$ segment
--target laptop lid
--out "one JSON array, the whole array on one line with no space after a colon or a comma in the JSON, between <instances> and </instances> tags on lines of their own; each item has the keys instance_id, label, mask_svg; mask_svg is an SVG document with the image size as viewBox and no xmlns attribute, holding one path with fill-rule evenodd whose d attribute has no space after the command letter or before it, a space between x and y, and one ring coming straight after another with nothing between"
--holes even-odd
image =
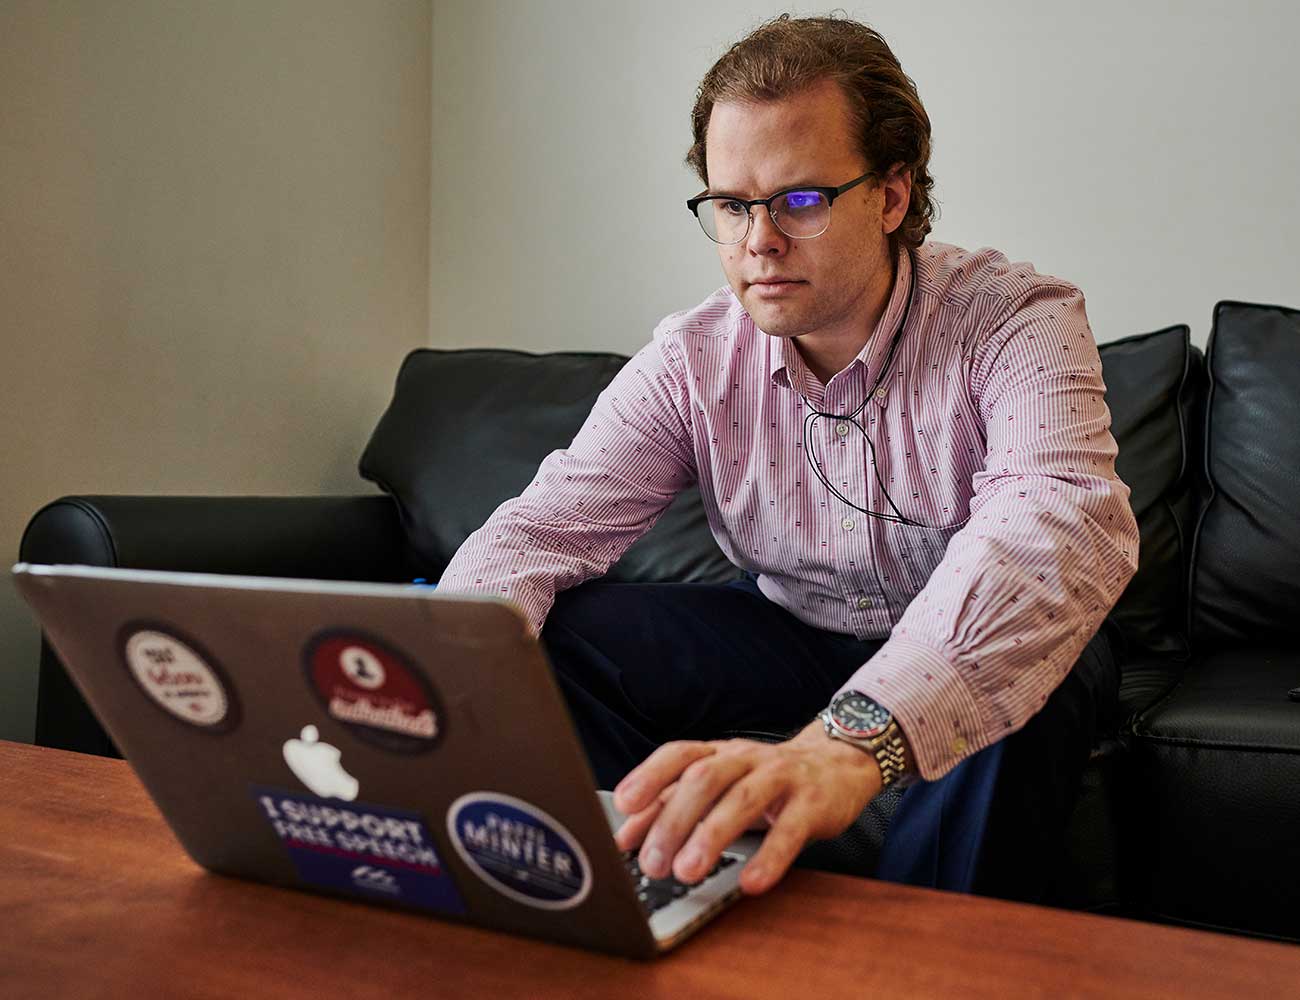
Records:
<instances>
[{"instance_id":1,"label":"laptop lid","mask_svg":"<svg viewBox=\"0 0 1300 1000\"><path fill-rule=\"evenodd\" d=\"M540 646L513 605L493 597L453 597L406 586L19 564L13 569L17 588L38 614L52 645L193 860L210 871L417 910L446 918L627 955L648 956L659 950L615 844L592 775Z\"/></svg>"}]
</instances>

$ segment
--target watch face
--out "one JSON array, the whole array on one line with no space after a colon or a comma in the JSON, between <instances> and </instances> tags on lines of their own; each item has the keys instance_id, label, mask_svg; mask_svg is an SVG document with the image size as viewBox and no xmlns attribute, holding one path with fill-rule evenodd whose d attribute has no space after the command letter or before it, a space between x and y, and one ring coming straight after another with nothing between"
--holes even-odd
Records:
<instances>
[{"instance_id":1,"label":"watch face","mask_svg":"<svg viewBox=\"0 0 1300 1000\"><path fill-rule=\"evenodd\" d=\"M831 719L841 729L856 737L873 738L883 733L893 719L889 711L869 697L857 692L845 692L835 699L831 707Z\"/></svg>"}]
</instances>

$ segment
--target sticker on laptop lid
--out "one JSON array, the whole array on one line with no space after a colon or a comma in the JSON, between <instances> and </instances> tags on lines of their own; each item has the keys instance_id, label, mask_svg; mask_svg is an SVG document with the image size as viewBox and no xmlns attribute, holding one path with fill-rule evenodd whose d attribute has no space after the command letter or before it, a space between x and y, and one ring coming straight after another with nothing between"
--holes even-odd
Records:
<instances>
[{"instance_id":1,"label":"sticker on laptop lid","mask_svg":"<svg viewBox=\"0 0 1300 1000\"><path fill-rule=\"evenodd\" d=\"M182 637L168 626L137 622L129 624L119 631L121 653L130 674L144 693L156 704L173 716L193 726L210 731L228 731L238 722L238 706L231 689L212 657L192 640Z\"/></svg>"},{"instance_id":2,"label":"sticker on laptop lid","mask_svg":"<svg viewBox=\"0 0 1300 1000\"><path fill-rule=\"evenodd\" d=\"M467 909L449 870L442 864L425 820L418 813L370 803L342 802L255 784L250 788L258 809L289 855L302 882L313 887L341 892L372 900L394 902L450 915L464 915Z\"/></svg>"},{"instance_id":3,"label":"sticker on laptop lid","mask_svg":"<svg viewBox=\"0 0 1300 1000\"><path fill-rule=\"evenodd\" d=\"M330 716L346 725L354 735L383 749L404 753L417 753L431 748L441 735L441 711L432 687L407 656L372 636L355 630L334 629L314 635L304 651L304 668L311 687Z\"/></svg>"},{"instance_id":4,"label":"sticker on laptop lid","mask_svg":"<svg viewBox=\"0 0 1300 1000\"><path fill-rule=\"evenodd\" d=\"M576 907L588 896L592 883L592 867L580 844L564 826L541 809L511 796L487 792L464 794L451 805L446 821L452 844L466 865L487 885L516 902L543 909L562 910Z\"/></svg>"}]
</instances>

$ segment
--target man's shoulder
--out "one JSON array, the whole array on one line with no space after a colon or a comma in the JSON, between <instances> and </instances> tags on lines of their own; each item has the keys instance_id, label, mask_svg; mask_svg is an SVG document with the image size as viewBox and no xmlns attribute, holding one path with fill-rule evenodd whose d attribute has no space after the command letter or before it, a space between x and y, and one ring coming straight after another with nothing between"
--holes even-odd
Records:
<instances>
[{"instance_id":1,"label":"man's shoulder","mask_svg":"<svg viewBox=\"0 0 1300 1000\"><path fill-rule=\"evenodd\" d=\"M729 286L722 286L697 305L691 308L670 314L662 319L655 327L654 337L672 339L679 341L691 338L724 338L734 335L743 324L747 314Z\"/></svg>"},{"instance_id":2,"label":"man's shoulder","mask_svg":"<svg viewBox=\"0 0 1300 1000\"><path fill-rule=\"evenodd\" d=\"M1045 288L1059 288L1067 292L1078 292L1077 286L1067 280L1037 271L1032 263L1025 261L1013 262L1002 252L990 246L971 251L959 246L927 240L915 253L918 294L933 296L946 305L969 308L993 298L1010 307L1036 291Z\"/></svg>"}]
</instances>

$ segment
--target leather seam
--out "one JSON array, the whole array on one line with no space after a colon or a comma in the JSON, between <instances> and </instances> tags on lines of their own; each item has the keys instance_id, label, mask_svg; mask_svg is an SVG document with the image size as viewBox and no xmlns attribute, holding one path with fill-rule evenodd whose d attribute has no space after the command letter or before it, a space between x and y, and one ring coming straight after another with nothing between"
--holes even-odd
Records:
<instances>
[{"instance_id":1,"label":"leather seam","mask_svg":"<svg viewBox=\"0 0 1300 1000\"><path fill-rule=\"evenodd\" d=\"M94 507L77 497L63 497L48 503L37 511L28 522L19 541L19 552L22 552L33 526L43 514L60 506L67 505L84 513L93 521L99 530L114 566L120 566L120 559L115 543L106 523Z\"/></svg>"},{"instance_id":2,"label":"leather seam","mask_svg":"<svg viewBox=\"0 0 1300 1000\"><path fill-rule=\"evenodd\" d=\"M101 534L112 561L111 566L116 567L121 567L121 559L115 541L106 521L98 510L92 505L79 498L67 498L62 501L80 510L93 521Z\"/></svg>"},{"instance_id":3,"label":"leather seam","mask_svg":"<svg viewBox=\"0 0 1300 1000\"><path fill-rule=\"evenodd\" d=\"M1202 425L1203 440L1202 455L1202 470L1209 489L1209 493L1197 516L1189 562L1186 594L1187 632L1189 644L1195 646L1194 624L1195 596L1201 538L1205 520L1217 497L1218 489L1211 471L1212 409L1216 385L1214 371L1214 354L1218 339L1220 311L1224 303L1218 302L1215 307L1213 323L1206 350L1206 375L1207 387Z\"/></svg>"},{"instance_id":4,"label":"leather seam","mask_svg":"<svg viewBox=\"0 0 1300 1000\"><path fill-rule=\"evenodd\" d=\"M401 367L404 368L411 358L417 355L429 355L448 356L474 354L484 355L493 354L538 359L542 358L565 357L579 359L602 359L617 362L620 369L632 356L610 351L569 351L533 352L507 348L440 348L420 347L409 352Z\"/></svg>"},{"instance_id":5,"label":"leather seam","mask_svg":"<svg viewBox=\"0 0 1300 1000\"><path fill-rule=\"evenodd\" d=\"M1180 496L1184 495L1190 490L1194 493L1194 487L1190 482L1189 429L1184 416L1184 398L1189 389L1192 356L1190 338L1190 327L1183 324L1183 367L1175 397L1175 408L1178 426L1180 453L1180 470L1176 480ZM1190 570L1191 558L1183 525L1166 491L1161 500L1175 528L1177 539L1180 573ZM1190 628L1190 591L1185 585L1182 589L1185 606L1183 617L1185 628L1180 659L1187 660L1192 646Z\"/></svg>"},{"instance_id":6,"label":"leather seam","mask_svg":"<svg viewBox=\"0 0 1300 1000\"><path fill-rule=\"evenodd\" d=\"M1300 755L1300 747L1282 747L1271 745L1263 745L1239 743L1227 743L1220 741L1200 740L1188 737L1169 737L1141 732L1134 733L1139 739L1170 746L1182 746L1239 752L1263 753L1290 756Z\"/></svg>"}]
</instances>

